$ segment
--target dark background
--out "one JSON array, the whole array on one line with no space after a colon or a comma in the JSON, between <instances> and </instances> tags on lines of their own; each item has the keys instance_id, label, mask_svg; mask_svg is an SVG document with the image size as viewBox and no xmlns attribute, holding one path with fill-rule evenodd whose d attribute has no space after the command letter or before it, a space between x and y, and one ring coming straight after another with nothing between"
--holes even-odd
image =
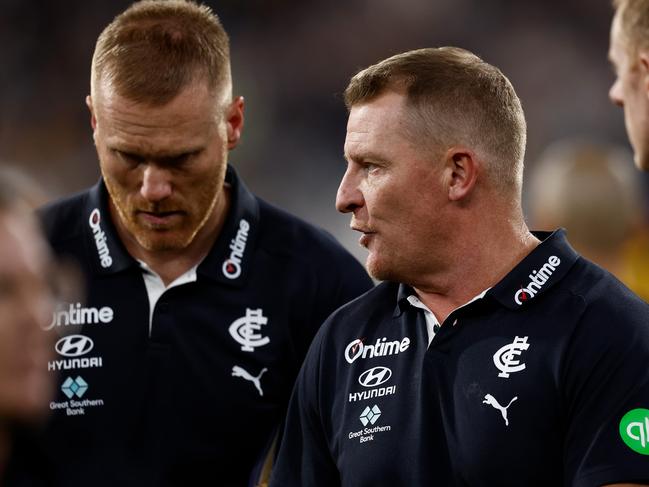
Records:
<instances>
[{"instance_id":1,"label":"dark background","mask_svg":"<svg viewBox=\"0 0 649 487\"><path fill-rule=\"evenodd\" d=\"M394 53L421 47L455 45L466 48L501 68L513 83L523 103L528 122L527 170L531 169L544 148L556 140L574 136L587 137L628 147L624 130L622 110L609 104L607 93L613 78L607 59L608 38L612 9L607 0L433 0L261 1L205 1L218 13L231 37L234 93L246 98L246 122L242 145L231 154L231 161L258 195L334 232L359 257L364 255L348 225L348 216L337 215L333 206L338 181L345 169L342 155L346 118L341 95L351 74ZM90 62L96 37L112 18L129 5L130 1L66 0L0 0L0 159L24 169L44 186L52 197L79 190L95 182L99 174L84 99L89 90Z\"/></svg>"}]
</instances>

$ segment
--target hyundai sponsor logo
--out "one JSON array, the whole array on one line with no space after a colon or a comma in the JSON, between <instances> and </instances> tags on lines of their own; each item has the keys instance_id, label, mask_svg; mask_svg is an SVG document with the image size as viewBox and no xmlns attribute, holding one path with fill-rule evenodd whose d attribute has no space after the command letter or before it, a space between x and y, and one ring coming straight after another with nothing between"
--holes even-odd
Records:
<instances>
[{"instance_id":1,"label":"hyundai sponsor logo","mask_svg":"<svg viewBox=\"0 0 649 487\"><path fill-rule=\"evenodd\" d=\"M86 336L77 334L64 337L58 340L55 345L56 352L67 357L77 357L85 354L91 351L94 345L93 340Z\"/></svg>"},{"instance_id":2,"label":"hyundai sponsor logo","mask_svg":"<svg viewBox=\"0 0 649 487\"><path fill-rule=\"evenodd\" d=\"M60 360L48 361L48 371L54 371L78 369L95 368L103 367L103 361L102 357L83 357L79 358L75 358Z\"/></svg>"},{"instance_id":3,"label":"hyundai sponsor logo","mask_svg":"<svg viewBox=\"0 0 649 487\"><path fill-rule=\"evenodd\" d=\"M362 386L367 387L375 387L380 385L388 381L391 377L392 373L390 369L382 366L378 366L365 371L359 376L358 381Z\"/></svg>"},{"instance_id":4,"label":"hyundai sponsor logo","mask_svg":"<svg viewBox=\"0 0 649 487\"><path fill-rule=\"evenodd\" d=\"M385 387L380 387L368 390L364 390L359 392L350 392L348 396L349 397L348 402L353 402L362 401L370 399L375 398L396 394L396 385Z\"/></svg>"}]
</instances>

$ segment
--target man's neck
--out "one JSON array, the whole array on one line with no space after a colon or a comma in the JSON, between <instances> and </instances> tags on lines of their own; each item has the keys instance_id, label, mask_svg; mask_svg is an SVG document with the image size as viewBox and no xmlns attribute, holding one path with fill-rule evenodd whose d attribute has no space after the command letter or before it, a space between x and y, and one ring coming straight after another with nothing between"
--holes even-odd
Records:
<instances>
[{"instance_id":1,"label":"man's neck","mask_svg":"<svg viewBox=\"0 0 649 487\"><path fill-rule=\"evenodd\" d=\"M198 232L190 244L186 248L161 251L150 251L140 246L134 238L117 222L116 226L120 237L130 255L135 258L147 264L151 270L158 274L166 286L201 262L211 249L220 234L230 207L230 187L225 185L222 193L215 204L212 214L206 223Z\"/></svg>"},{"instance_id":2,"label":"man's neck","mask_svg":"<svg viewBox=\"0 0 649 487\"><path fill-rule=\"evenodd\" d=\"M505 277L513 268L539 245L540 241L530 233L522 220L519 224L499 231L492 229L488 238L479 238L481 232L475 232L472 239L464 239L458 241L445 272L413 284L415 290L420 299L435 315L441 324L450 313L487 289L492 287Z\"/></svg>"}]
</instances>

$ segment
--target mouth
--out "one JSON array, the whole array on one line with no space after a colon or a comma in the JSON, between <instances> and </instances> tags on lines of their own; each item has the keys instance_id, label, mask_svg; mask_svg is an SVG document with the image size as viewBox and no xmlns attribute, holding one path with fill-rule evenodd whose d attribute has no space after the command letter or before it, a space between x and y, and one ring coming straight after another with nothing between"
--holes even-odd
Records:
<instances>
[{"instance_id":1,"label":"mouth","mask_svg":"<svg viewBox=\"0 0 649 487\"><path fill-rule=\"evenodd\" d=\"M367 230L365 229L355 228L353 229L362 233L362 234L359 238L359 245L365 248L368 248L371 241L376 233L377 232Z\"/></svg>"},{"instance_id":2,"label":"mouth","mask_svg":"<svg viewBox=\"0 0 649 487\"><path fill-rule=\"evenodd\" d=\"M163 227L167 226L171 224L182 217L183 213L182 211L169 211L159 212L141 211L137 211L135 216L144 221L145 224L152 227Z\"/></svg>"}]
</instances>

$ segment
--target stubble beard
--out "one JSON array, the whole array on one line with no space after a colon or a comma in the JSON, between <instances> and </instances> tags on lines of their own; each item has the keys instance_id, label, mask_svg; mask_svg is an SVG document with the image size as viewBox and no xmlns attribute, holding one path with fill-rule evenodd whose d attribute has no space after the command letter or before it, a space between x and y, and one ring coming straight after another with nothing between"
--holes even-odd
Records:
<instances>
[{"instance_id":1,"label":"stubble beard","mask_svg":"<svg viewBox=\"0 0 649 487\"><path fill-rule=\"evenodd\" d=\"M196 210L206 209L201 215L194 215L189 211L184 211L184 222L175 227L158 229L144 225L136 219L136 211L143 209L150 211L164 211L164 207L169 205L149 205L149 207L141 208L128 203L128 199L109 179L105 178L105 182L109 192L113 205L124 228L137 243L140 247L149 252L162 252L183 250L190 246L200 231L206 224L213 212L219 195L218 190L214 192L208 205L198 204ZM208 198L207 194L199 195L199 201L204 201ZM176 206L173 210L182 210Z\"/></svg>"}]
</instances>

